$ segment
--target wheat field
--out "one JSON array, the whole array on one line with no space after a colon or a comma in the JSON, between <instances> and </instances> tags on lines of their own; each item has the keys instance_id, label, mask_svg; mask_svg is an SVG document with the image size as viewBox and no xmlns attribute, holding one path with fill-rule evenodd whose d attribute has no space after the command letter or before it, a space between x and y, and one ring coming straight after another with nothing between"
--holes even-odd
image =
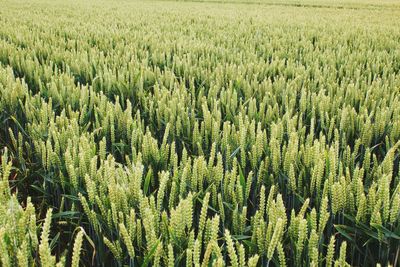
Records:
<instances>
[{"instance_id":1,"label":"wheat field","mask_svg":"<svg viewBox=\"0 0 400 267\"><path fill-rule=\"evenodd\" d=\"M0 0L0 266L186 266L190 267L225 266L400 266L400 0L354 0L230 0L191 1L75 0Z\"/></svg>"}]
</instances>

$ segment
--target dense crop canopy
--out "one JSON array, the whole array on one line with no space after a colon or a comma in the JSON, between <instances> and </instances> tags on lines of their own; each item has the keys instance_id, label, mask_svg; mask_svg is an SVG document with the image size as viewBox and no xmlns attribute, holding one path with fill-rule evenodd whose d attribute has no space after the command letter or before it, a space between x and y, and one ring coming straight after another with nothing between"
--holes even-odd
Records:
<instances>
[{"instance_id":1,"label":"dense crop canopy","mask_svg":"<svg viewBox=\"0 0 400 267\"><path fill-rule=\"evenodd\" d=\"M295 1L224 1L201 3L180 2L0 0L0 232L0 266L227 266L339 266L400 265L400 258L400 6L394 0L305 1L300 4Z\"/></svg>"}]
</instances>

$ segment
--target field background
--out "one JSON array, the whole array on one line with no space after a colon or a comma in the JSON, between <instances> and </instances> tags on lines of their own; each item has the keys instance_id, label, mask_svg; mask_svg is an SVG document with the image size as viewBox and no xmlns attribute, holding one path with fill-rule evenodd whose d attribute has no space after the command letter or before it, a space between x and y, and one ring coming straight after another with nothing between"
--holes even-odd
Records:
<instances>
[{"instance_id":1,"label":"field background","mask_svg":"<svg viewBox=\"0 0 400 267\"><path fill-rule=\"evenodd\" d=\"M400 1L382 0L297 1L293 0L122 1L0 0L0 178L0 266L7 266L157 266L368 266L400 264Z\"/></svg>"}]
</instances>

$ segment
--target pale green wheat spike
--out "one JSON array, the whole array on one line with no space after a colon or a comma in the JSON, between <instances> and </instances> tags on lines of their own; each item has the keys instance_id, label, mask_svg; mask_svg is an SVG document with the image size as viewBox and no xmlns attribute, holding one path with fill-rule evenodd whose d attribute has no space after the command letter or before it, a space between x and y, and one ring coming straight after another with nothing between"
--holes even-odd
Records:
<instances>
[{"instance_id":1,"label":"pale green wheat spike","mask_svg":"<svg viewBox=\"0 0 400 267\"><path fill-rule=\"evenodd\" d=\"M136 242L138 247L141 248L142 244L142 224L141 219L136 219Z\"/></svg>"},{"instance_id":2,"label":"pale green wheat spike","mask_svg":"<svg viewBox=\"0 0 400 267\"><path fill-rule=\"evenodd\" d=\"M371 163L371 153L369 148L367 148L364 154L364 157L362 165L365 170L365 171L368 175L371 165L370 167Z\"/></svg>"},{"instance_id":3,"label":"pale green wheat spike","mask_svg":"<svg viewBox=\"0 0 400 267\"><path fill-rule=\"evenodd\" d=\"M309 205L310 200L308 197L304 202L298 214L297 215L298 218L304 218L305 213Z\"/></svg>"},{"instance_id":4,"label":"pale green wheat spike","mask_svg":"<svg viewBox=\"0 0 400 267\"><path fill-rule=\"evenodd\" d=\"M269 243L268 249L267 252L267 256L268 260L271 260L273 256L275 250L278 243L280 242L281 236L283 233L283 229L284 225L283 224L283 220L280 218L279 218L276 223L274 231L270 242Z\"/></svg>"},{"instance_id":5,"label":"pale green wheat spike","mask_svg":"<svg viewBox=\"0 0 400 267\"><path fill-rule=\"evenodd\" d=\"M136 213L134 209L132 207L129 212L129 216L125 215L126 218L125 219L127 225L127 229L130 237L132 239L132 243L135 239L136 227Z\"/></svg>"},{"instance_id":6,"label":"pale green wheat spike","mask_svg":"<svg viewBox=\"0 0 400 267\"><path fill-rule=\"evenodd\" d=\"M211 187L211 206L216 207L217 205L217 196L218 196L217 192L217 188L216 184L212 184Z\"/></svg>"},{"instance_id":7,"label":"pale green wheat spike","mask_svg":"<svg viewBox=\"0 0 400 267\"><path fill-rule=\"evenodd\" d=\"M169 150L167 146L167 140L169 135L170 127L170 123L167 123L164 134L161 146L161 156L162 160L166 161L168 157L168 150Z\"/></svg>"},{"instance_id":8,"label":"pale green wheat spike","mask_svg":"<svg viewBox=\"0 0 400 267\"><path fill-rule=\"evenodd\" d=\"M225 233L225 238L227 246L227 250L230 258L230 260L232 267L238 267L238 259L231 236L228 230L226 228Z\"/></svg>"},{"instance_id":9,"label":"pale green wheat spike","mask_svg":"<svg viewBox=\"0 0 400 267\"><path fill-rule=\"evenodd\" d=\"M199 222L199 227L198 238L200 235L200 239L202 238L206 220L207 216L208 204L210 196L210 194L211 193L207 192L203 199L203 201L200 215Z\"/></svg>"},{"instance_id":10,"label":"pale green wheat spike","mask_svg":"<svg viewBox=\"0 0 400 267\"><path fill-rule=\"evenodd\" d=\"M217 145L214 141L211 148L211 149L207 167L210 171L211 170L214 164L216 152L216 145Z\"/></svg>"},{"instance_id":11,"label":"pale green wheat spike","mask_svg":"<svg viewBox=\"0 0 400 267\"><path fill-rule=\"evenodd\" d=\"M2 177L2 181L0 181L0 194L1 192L0 198L1 196L0 201L3 201L10 198L11 194L9 184L9 177L11 172L12 166L12 162L8 160L8 151L6 147L4 153L1 159L2 168L1 171Z\"/></svg>"},{"instance_id":12,"label":"pale green wheat spike","mask_svg":"<svg viewBox=\"0 0 400 267\"><path fill-rule=\"evenodd\" d=\"M193 266L192 261L192 250L188 248L187 250L186 248L186 267L191 267Z\"/></svg>"},{"instance_id":13,"label":"pale green wheat spike","mask_svg":"<svg viewBox=\"0 0 400 267\"><path fill-rule=\"evenodd\" d=\"M105 137L102 137L104 138L100 141L99 146L99 154L100 160L105 160L106 158L106 148L107 142Z\"/></svg>"},{"instance_id":14,"label":"pale green wheat spike","mask_svg":"<svg viewBox=\"0 0 400 267\"><path fill-rule=\"evenodd\" d=\"M211 226L210 241L214 241L217 242L219 229L220 219L221 218L217 215L214 215L216 216L212 219Z\"/></svg>"},{"instance_id":15,"label":"pale green wheat spike","mask_svg":"<svg viewBox=\"0 0 400 267\"><path fill-rule=\"evenodd\" d=\"M216 260L215 264L216 265L212 264L217 267L221 267L225 266L225 263L222 257L220 257Z\"/></svg>"},{"instance_id":16,"label":"pale green wheat spike","mask_svg":"<svg viewBox=\"0 0 400 267\"><path fill-rule=\"evenodd\" d=\"M377 199L379 200L375 203L373 211L371 216L371 220L370 223L379 224L377 225L382 225L381 211L382 205L382 201L381 199Z\"/></svg>"},{"instance_id":17,"label":"pale green wheat spike","mask_svg":"<svg viewBox=\"0 0 400 267\"><path fill-rule=\"evenodd\" d=\"M284 250L282 244L282 242L279 242L277 245L277 249L279 260L280 267L286 267L286 258Z\"/></svg>"},{"instance_id":18,"label":"pale green wheat spike","mask_svg":"<svg viewBox=\"0 0 400 267\"><path fill-rule=\"evenodd\" d=\"M332 213L335 215L337 214L342 207L342 205L341 205L343 201L341 198L342 196L342 187L340 183L339 182L335 182L332 186L331 193Z\"/></svg>"},{"instance_id":19,"label":"pale green wheat spike","mask_svg":"<svg viewBox=\"0 0 400 267\"><path fill-rule=\"evenodd\" d=\"M201 267L205 267L208 266L212 250L212 243L208 243L206 247L206 249L204 253L203 260L201 266Z\"/></svg>"},{"instance_id":20,"label":"pale green wheat spike","mask_svg":"<svg viewBox=\"0 0 400 267\"><path fill-rule=\"evenodd\" d=\"M346 258L347 242L345 241L343 241L340 248L339 261L340 266L342 267L344 266L348 266L348 264L346 262Z\"/></svg>"},{"instance_id":21,"label":"pale green wheat spike","mask_svg":"<svg viewBox=\"0 0 400 267\"><path fill-rule=\"evenodd\" d=\"M185 195L187 190L187 186L188 178L190 172L189 169L190 163L189 163L187 164L186 164L183 170L180 181L180 188L179 190L180 198L183 198Z\"/></svg>"},{"instance_id":22,"label":"pale green wheat spike","mask_svg":"<svg viewBox=\"0 0 400 267\"><path fill-rule=\"evenodd\" d=\"M318 234L321 236L329 219L330 215L330 214L328 211L328 198L326 197L325 196L322 200L319 212L318 229Z\"/></svg>"},{"instance_id":23,"label":"pale green wheat spike","mask_svg":"<svg viewBox=\"0 0 400 267\"><path fill-rule=\"evenodd\" d=\"M257 155L257 149L256 144L253 144L252 148L251 146L251 152L249 152L249 153L251 157L250 159L251 165L252 168L256 168L257 166L258 159L259 159Z\"/></svg>"},{"instance_id":24,"label":"pale green wheat spike","mask_svg":"<svg viewBox=\"0 0 400 267\"><path fill-rule=\"evenodd\" d=\"M188 153L186 149L186 147L184 147L182 151L182 153L181 166L185 166L188 160Z\"/></svg>"},{"instance_id":25,"label":"pale green wheat spike","mask_svg":"<svg viewBox=\"0 0 400 267\"><path fill-rule=\"evenodd\" d=\"M271 148L272 164L274 174L278 174L281 162L281 152L280 143L277 139L273 138L275 139L271 139L270 144Z\"/></svg>"},{"instance_id":26,"label":"pale green wheat spike","mask_svg":"<svg viewBox=\"0 0 400 267\"><path fill-rule=\"evenodd\" d=\"M317 172L318 174L315 181L316 191L318 195L318 197L320 196L320 192L321 188L322 180L324 176L325 163L324 159L320 159L317 166L318 170ZM335 175L335 166L333 166L333 170L331 173L334 177Z\"/></svg>"},{"instance_id":27,"label":"pale green wheat spike","mask_svg":"<svg viewBox=\"0 0 400 267\"><path fill-rule=\"evenodd\" d=\"M236 192L235 196L236 202L237 203L241 206L246 205L246 203L244 203L243 198L243 188L239 181L240 180L237 180L236 185Z\"/></svg>"},{"instance_id":28,"label":"pale green wheat spike","mask_svg":"<svg viewBox=\"0 0 400 267\"><path fill-rule=\"evenodd\" d=\"M329 153L331 153L330 158L330 169L335 176L337 174L339 158L339 151L340 145L339 141L335 141L334 146L330 148ZM355 146L357 146L357 141L356 144Z\"/></svg>"},{"instance_id":29,"label":"pale green wheat spike","mask_svg":"<svg viewBox=\"0 0 400 267\"><path fill-rule=\"evenodd\" d=\"M86 183L86 187L87 189L89 202L93 204L95 202L95 198L97 194L96 186L94 181L90 177L87 173L84 177L85 183Z\"/></svg>"},{"instance_id":30,"label":"pale green wheat spike","mask_svg":"<svg viewBox=\"0 0 400 267\"><path fill-rule=\"evenodd\" d=\"M272 238L273 232L273 228L274 224L272 223L268 223L267 229L265 229L265 223L261 223L259 226L258 235L258 246L260 251L268 250L269 243L270 243Z\"/></svg>"},{"instance_id":31,"label":"pale green wheat spike","mask_svg":"<svg viewBox=\"0 0 400 267\"><path fill-rule=\"evenodd\" d=\"M309 218L309 224L311 232L313 230L315 230L316 232L317 228L317 214L315 208L313 208L310 213Z\"/></svg>"},{"instance_id":32,"label":"pale green wheat spike","mask_svg":"<svg viewBox=\"0 0 400 267\"><path fill-rule=\"evenodd\" d=\"M83 229L81 229L76 236L73 248L73 252L72 256L71 267L79 267L79 263L81 250L83 241L83 233L84 235Z\"/></svg>"},{"instance_id":33,"label":"pale green wheat spike","mask_svg":"<svg viewBox=\"0 0 400 267\"><path fill-rule=\"evenodd\" d=\"M185 204L185 220L187 228L190 229L192 228L193 218L193 197L191 193L190 192L186 199Z\"/></svg>"},{"instance_id":34,"label":"pale green wheat spike","mask_svg":"<svg viewBox=\"0 0 400 267\"><path fill-rule=\"evenodd\" d=\"M382 198L383 214L382 212L383 217L382 217L384 222L385 222L389 219L390 211L390 180L388 176L386 175L381 178L379 187L378 192L380 195L381 200Z\"/></svg>"},{"instance_id":35,"label":"pale green wheat spike","mask_svg":"<svg viewBox=\"0 0 400 267\"><path fill-rule=\"evenodd\" d=\"M163 252L163 247L162 242L161 242L157 244L157 246L154 257L154 266L161 266L160 263Z\"/></svg>"},{"instance_id":36,"label":"pale green wheat spike","mask_svg":"<svg viewBox=\"0 0 400 267\"><path fill-rule=\"evenodd\" d=\"M130 257L132 260L135 256L135 253L131 238L124 224L120 223L119 225L120 233L125 244L127 248Z\"/></svg>"},{"instance_id":37,"label":"pale green wheat spike","mask_svg":"<svg viewBox=\"0 0 400 267\"><path fill-rule=\"evenodd\" d=\"M42 159L40 160L42 160L42 164L44 169L47 170L49 166L47 166L47 160L46 151L47 151L46 147L45 142L41 141L40 143L41 147L41 151L40 151Z\"/></svg>"},{"instance_id":38,"label":"pale green wheat spike","mask_svg":"<svg viewBox=\"0 0 400 267\"><path fill-rule=\"evenodd\" d=\"M200 243L199 239L196 239L194 243L193 254L193 262L195 267L200 266L200 261L201 245L201 241Z\"/></svg>"},{"instance_id":39,"label":"pale green wheat spike","mask_svg":"<svg viewBox=\"0 0 400 267\"><path fill-rule=\"evenodd\" d=\"M170 149L170 163L173 167L173 173L177 173L178 167L178 157L176 151L176 145L175 141L173 142L172 143Z\"/></svg>"},{"instance_id":40,"label":"pale green wheat spike","mask_svg":"<svg viewBox=\"0 0 400 267\"><path fill-rule=\"evenodd\" d=\"M224 174L223 159L222 155L219 151L217 157L217 163L215 167L215 175L214 179L215 183L220 184L223 179Z\"/></svg>"},{"instance_id":41,"label":"pale green wheat spike","mask_svg":"<svg viewBox=\"0 0 400 267\"><path fill-rule=\"evenodd\" d=\"M13 146L14 150L16 150L18 148L17 141L11 128L8 128L8 133L11 140L11 142Z\"/></svg>"},{"instance_id":42,"label":"pale green wheat spike","mask_svg":"<svg viewBox=\"0 0 400 267\"><path fill-rule=\"evenodd\" d=\"M187 246L189 250L190 249L193 250L194 248L195 241L194 234L194 230L191 230L188 236L188 242Z\"/></svg>"},{"instance_id":43,"label":"pale green wheat spike","mask_svg":"<svg viewBox=\"0 0 400 267\"><path fill-rule=\"evenodd\" d=\"M364 192L364 185L361 177L357 177L359 178L353 182L353 186L356 193L355 192L356 202L357 207L360 203L361 194L365 193Z\"/></svg>"},{"instance_id":44,"label":"pale green wheat spike","mask_svg":"<svg viewBox=\"0 0 400 267\"><path fill-rule=\"evenodd\" d=\"M191 178L189 183L192 190L197 190L198 183L199 177L198 179L199 173L198 169L199 161L200 160L194 160L193 162L192 173Z\"/></svg>"},{"instance_id":45,"label":"pale green wheat spike","mask_svg":"<svg viewBox=\"0 0 400 267\"><path fill-rule=\"evenodd\" d=\"M285 227L287 222L286 208L285 207L282 196L281 194L278 194L276 198L275 211L273 212L276 216L276 218L281 218L283 221L283 227ZM271 220L272 222L272 217ZM275 222L275 219L274 220Z\"/></svg>"},{"instance_id":46,"label":"pale green wheat spike","mask_svg":"<svg viewBox=\"0 0 400 267\"><path fill-rule=\"evenodd\" d=\"M7 245L4 236L6 234L6 230L4 228L0 228L0 263L5 267L11 267L11 261L9 253L7 249Z\"/></svg>"},{"instance_id":47,"label":"pale green wheat spike","mask_svg":"<svg viewBox=\"0 0 400 267\"><path fill-rule=\"evenodd\" d=\"M259 255L255 254L255 255L249 258L248 261L248 267L256 267L258 263L259 259Z\"/></svg>"},{"instance_id":48,"label":"pale green wheat spike","mask_svg":"<svg viewBox=\"0 0 400 267\"><path fill-rule=\"evenodd\" d=\"M288 173L289 179L289 186L292 191L296 191L296 181L295 172L293 164L290 164L289 171L289 175Z\"/></svg>"},{"instance_id":49,"label":"pale green wheat spike","mask_svg":"<svg viewBox=\"0 0 400 267\"><path fill-rule=\"evenodd\" d=\"M314 260L312 260L310 264L310 267L318 267L318 262Z\"/></svg>"},{"instance_id":50,"label":"pale green wheat spike","mask_svg":"<svg viewBox=\"0 0 400 267\"><path fill-rule=\"evenodd\" d=\"M261 188L260 193L260 202L259 207L260 217L264 218L265 206L265 189L264 184Z\"/></svg>"},{"instance_id":51,"label":"pale green wheat spike","mask_svg":"<svg viewBox=\"0 0 400 267\"><path fill-rule=\"evenodd\" d=\"M358 222L364 222L367 212L367 200L365 196L364 192L362 192L359 198L360 198L357 209L356 220Z\"/></svg>"},{"instance_id":52,"label":"pale green wheat spike","mask_svg":"<svg viewBox=\"0 0 400 267\"><path fill-rule=\"evenodd\" d=\"M396 222L399 216L400 210L400 191L399 191L393 195L391 208L390 213L390 221L393 225Z\"/></svg>"},{"instance_id":53,"label":"pale green wheat spike","mask_svg":"<svg viewBox=\"0 0 400 267\"><path fill-rule=\"evenodd\" d=\"M51 255L51 253L49 245L49 237L51 224L52 214L52 209L48 209L44 223L42 228L41 241L39 247L40 263L41 261L42 266L47 267L52 267L55 265L56 261L55 257Z\"/></svg>"},{"instance_id":54,"label":"pale green wheat spike","mask_svg":"<svg viewBox=\"0 0 400 267\"><path fill-rule=\"evenodd\" d=\"M245 265L245 250L243 244L241 244L238 242L236 242L236 246L239 258L239 265L240 267L244 267Z\"/></svg>"},{"instance_id":55,"label":"pale green wheat spike","mask_svg":"<svg viewBox=\"0 0 400 267\"><path fill-rule=\"evenodd\" d=\"M241 232L243 232L245 227L246 227L247 223L247 206L244 206L242 209L242 213L240 219Z\"/></svg>"},{"instance_id":56,"label":"pale green wheat spike","mask_svg":"<svg viewBox=\"0 0 400 267\"><path fill-rule=\"evenodd\" d=\"M67 169L69 176L71 180L71 183L74 189L78 189L78 178L74 167L71 163L71 165L69 165Z\"/></svg>"},{"instance_id":57,"label":"pale green wheat spike","mask_svg":"<svg viewBox=\"0 0 400 267\"><path fill-rule=\"evenodd\" d=\"M245 197L244 202L245 200L245 206L247 202L250 194L251 188L253 177L253 171L250 171L247 177L246 184L245 193Z\"/></svg>"},{"instance_id":58,"label":"pale green wheat spike","mask_svg":"<svg viewBox=\"0 0 400 267\"><path fill-rule=\"evenodd\" d=\"M233 232L235 233L239 233L240 231L240 225L241 227L240 223L241 223L239 214L238 210L238 206L236 205L235 209L233 210L232 219L232 224Z\"/></svg>"},{"instance_id":59,"label":"pale green wheat spike","mask_svg":"<svg viewBox=\"0 0 400 267\"><path fill-rule=\"evenodd\" d=\"M386 174L390 176L388 177L392 177L393 175L393 170L394 154L396 151L400 146L400 140L390 148L385 157L382 163L383 171L385 172L382 174Z\"/></svg>"},{"instance_id":60,"label":"pale green wheat spike","mask_svg":"<svg viewBox=\"0 0 400 267\"><path fill-rule=\"evenodd\" d=\"M187 214L192 212L191 211L191 203L189 203L188 199L184 200L181 200L176 209L172 209L170 214L170 218L169 222L170 228L174 234L175 234L178 239L184 236L186 228L190 229L191 227L191 214Z\"/></svg>"},{"instance_id":61,"label":"pale green wheat spike","mask_svg":"<svg viewBox=\"0 0 400 267\"><path fill-rule=\"evenodd\" d=\"M307 221L304 219L303 218L300 222L299 226L298 235L296 246L296 260L297 264L302 264L300 261L304 246L304 241L307 235Z\"/></svg>"},{"instance_id":62,"label":"pale green wheat spike","mask_svg":"<svg viewBox=\"0 0 400 267\"><path fill-rule=\"evenodd\" d=\"M206 162L203 156L201 156L198 161L198 167L197 171L198 177L198 191L203 191L204 181L207 171Z\"/></svg>"},{"instance_id":63,"label":"pale green wheat spike","mask_svg":"<svg viewBox=\"0 0 400 267\"><path fill-rule=\"evenodd\" d=\"M266 156L265 160L263 160L261 161L259 169L257 173L257 177L256 184L257 188L262 184L265 176L265 170L268 168L269 160L268 156Z\"/></svg>"},{"instance_id":64,"label":"pale green wheat spike","mask_svg":"<svg viewBox=\"0 0 400 267\"><path fill-rule=\"evenodd\" d=\"M160 236L167 236L169 235L168 222L168 215L166 211L164 209L161 214L161 221L158 226L159 230L158 232L162 235ZM181 222L182 226L181 229L183 228L184 230L184 222Z\"/></svg>"},{"instance_id":65,"label":"pale green wheat spike","mask_svg":"<svg viewBox=\"0 0 400 267\"><path fill-rule=\"evenodd\" d=\"M318 245L319 237L315 229L312 229L309 239L308 244L308 251L309 257L311 262L318 262Z\"/></svg>"},{"instance_id":66,"label":"pale green wheat spike","mask_svg":"<svg viewBox=\"0 0 400 267\"><path fill-rule=\"evenodd\" d=\"M107 216L107 211L102 201L98 195L96 195L95 198L95 202L98 207L100 211L100 214L103 216Z\"/></svg>"},{"instance_id":67,"label":"pale green wheat spike","mask_svg":"<svg viewBox=\"0 0 400 267\"><path fill-rule=\"evenodd\" d=\"M241 166L244 170L246 167L246 148L247 150L246 143L247 129L245 125L242 123L239 124L240 130L240 151ZM239 121L242 122L242 121L243 120ZM240 125L241 124L243 125Z\"/></svg>"},{"instance_id":68,"label":"pale green wheat spike","mask_svg":"<svg viewBox=\"0 0 400 267\"><path fill-rule=\"evenodd\" d=\"M80 193L78 193L79 200L81 201L82 207L88 218L91 224L95 227L97 227L98 222L97 219L97 215L94 211L90 209L89 205L85 197ZM114 222L115 224L117 223L117 219L115 218L114 217ZM116 215L115 212L113 214L114 216ZM113 211L113 208L112 209ZM114 209L115 211L115 208Z\"/></svg>"},{"instance_id":69,"label":"pale green wheat spike","mask_svg":"<svg viewBox=\"0 0 400 267\"><path fill-rule=\"evenodd\" d=\"M327 251L325 263L326 267L331 267L332 265L335 249L335 237L336 236L332 235L328 246Z\"/></svg>"},{"instance_id":70,"label":"pale green wheat spike","mask_svg":"<svg viewBox=\"0 0 400 267\"><path fill-rule=\"evenodd\" d=\"M65 262L66 264L66 257L64 256L62 256L59 261L58 263L57 261L56 267L64 267L66 266Z\"/></svg>"},{"instance_id":71,"label":"pale green wheat spike","mask_svg":"<svg viewBox=\"0 0 400 267\"><path fill-rule=\"evenodd\" d=\"M367 200L367 208L368 212L372 213L374 206L377 200L377 184L374 180L367 190L366 196Z\"/></svg>"},{"instance_id":72,"label":"pale green wheat spike","mask_svg":"<svg viewBox=\"0 0 400 267\"><path fill-rule=\"evenodd\" d=\"M112 253L115 257L116 259L120 260L122 259L122 255L120 251L116 245L107 238L105 237L103 237L103 241L106 246Z\"/></svg>"},{"instance_id":73,"label":"pale green wheat spike","mask_svg":"<svg viewBox=\"0 0 400 267\"><path fill-rule=\"evenodd\" d=\"M215 256L216 254L216 257L221 258L222 256L222 248L219 246L217 241L211 241L213 248L213 252Z\"/></svg>"},{"instance_id":74,"label":"pale green wheat spike","mask_svg":"<svg viewBox=\"0 0 400 267\"><path fill-rule=\"evenodd\" d=\"M30 255L28 252L27 238L26 240L25 238L20 246L17 251L17 258L18 266L21 267L28 267L29 265L29 261Z\"/></svg>"},{"instance_id":75,"label":"pale green wheat spike","mask_svg":"<svg viewBox=\"0 0 400 267\"><path fill-rule=\"evenodd\" d=\"M168 246L168 267L174 267L175 261L173 247L170 243Z\"/></svg>"},{"instance_id":76,"label":"pale green wheat spike","mask_svg":"<svg viewBox=\"0 0 400 267\"><path fill-rule=\"evenodd\" d=\"M32 214L29 219L29 233L31 240L31 244L34 248L35 247L39 244L37 234L36 217L36 215L34 214Z\"/></svg>"},{"instance_id":77,"label":"pale green wheat spike","mask_svg":"<svg viewBox=\"0 0 400 267\"><path fill-rule=\"evenodd\" d=\"M170 211L175 205L175 201L177 193L177 186L175 181L173 181L172 184L170 194L168 197L169 197L169 201L168 206Z\"/></svg>"},{"instance_id":78,"label":"pale green wheat spike","mask_svg":"<svg viewBox=\"0 0 400 267\"><path fill-rule=\"evenodd\" d=\"M14 232L14 237L20 245L27 236L26 233L26 228L29 217L27 215L26 209L24 213L23 209L20 209L20 214L19 218L17 217L16 216L16 221L14 221L14 226L16 229L15 234ZM15 204L19 206L17 207L20 208L20 206L18 202L16 200Z\"/></svg>"},{"instance_id":79,"label":"pale green wheat spike","mask_svg":"<svg viewBox=\"0 0 400 267\"><path fill-rule=\"evenodd\" d=\"M160 175L160 183L159 188L157 194L157 210L161 212L163 200L164 198L165 192L169 178L169 173L167 172L162 172Z\"/></svg>"}]
</instances>

